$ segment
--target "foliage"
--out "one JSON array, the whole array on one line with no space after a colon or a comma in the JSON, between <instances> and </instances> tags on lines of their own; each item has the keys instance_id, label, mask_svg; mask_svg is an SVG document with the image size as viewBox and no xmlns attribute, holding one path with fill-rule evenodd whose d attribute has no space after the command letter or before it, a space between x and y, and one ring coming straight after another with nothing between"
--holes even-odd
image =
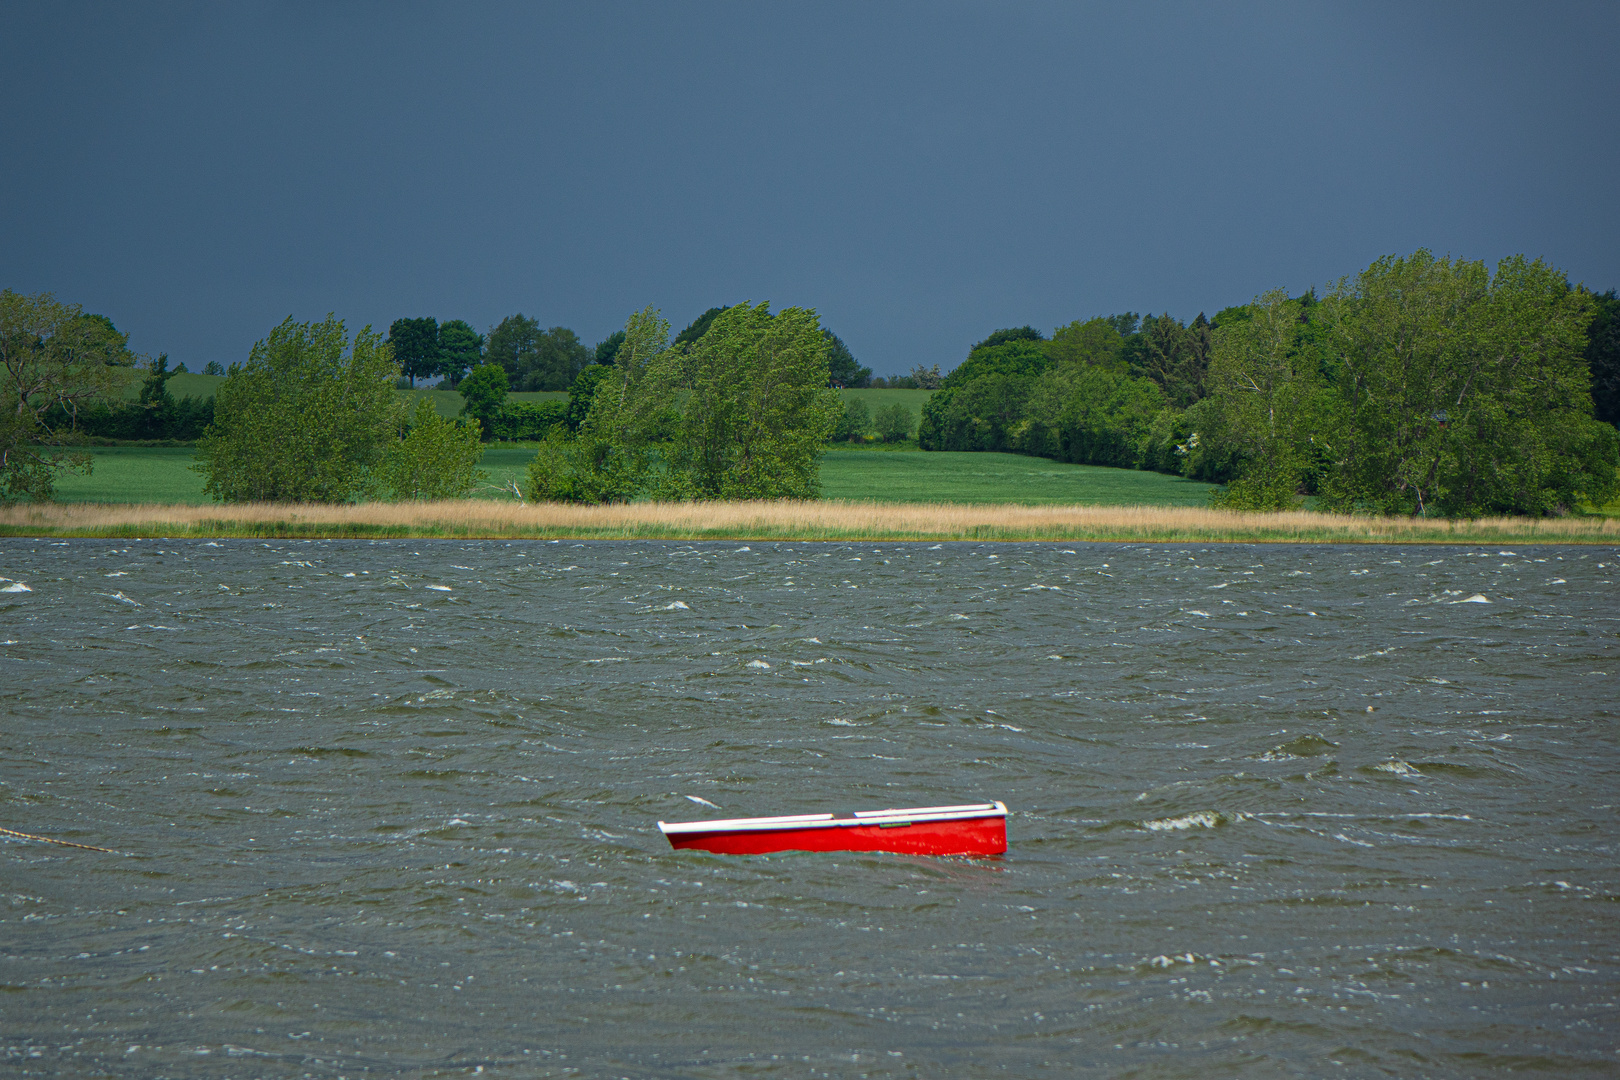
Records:
<instances>
[{"instance_id":1,"label":"foliage","mask_svg":"<svg viewBox=\"0 0 1620 1080\"><path fill-rule=\"evenodd\" d=\"M612 366L600 366L577 400L587 402L586 414L571 437L566 424L554 426L529 466L524 490L532 500L592 503L627 502L642 492L651 474L651 444L659 438L671 405L666 375L662 372L669 327L654 309L648 308L631 316Z\"/></svg>"},{"instance_id":2,"label":"foliage","mask_svg":"<svg viewBox=\"0 0 1620 1080\"><path fill-rule=\"evenodd\" d=\"M503 409L509 389L507 371L495 363L486 363L475 368L457 384L457 390L465 401L461 414L476 418L483 429L485 437L491 437L494 420Z\"/></svg>"},{"instance_id":3,"label":"foliage","mask_svg":"<svg viewBox=\"0 0 1620 1080\"><path fill-rule=\"evenodd\" d=\"M1134 373L1150 379L1158 385L1175 408L1184 409L1205 396L1208 368L1213 346L1212 336L1208 338L1166 313L1160 316L1149 315L1142 322L1138 335L1139 341L1132 354Z\"/></svg>"},{"instance_id":4,"label":"foliage","mask_svg":"<svg viewBox=\"0 0 1620 1080\"><path fill-rule=\"evenodd\" d=\"M422 399L418 403L407 434L391 447L379 470L380 486L395 500L424 499L448 499L465 497L483 477L477 468L483 454L478 425L466 421L448 420L439 417L428 400Z\"/></svg>"},{"instance_id":5,"label":"foliage","mask_svg":"<svg viewBox=\"0 0 1620 1080\"><path fill-rule=\"evenodd\" d=\"M46 422L53 427L71 427L86 438L139 441L152 440L196 440L213 420L214 404L211 396L174 398L168 387L168 381L181 372L168 370L166 354L153 361L142 383L137 401L96 399L85 402L72 413L62 405L54 405L46 412Z\"/></svg>"},{"instance_id":6,"label":"foliage","mask_svg":"<svg viewBox=\"0 0 1620 1080\"><path fill-rule=\"evenodd\" d=\"M1323 494L1326 504L1342 509L1365 504L1383 512L1427 513L1431 508L1449 517L1505 512L1545 515L1570 512L1585 498L1600 505L1615 495L1620 443L1613 428L1593 420L1589 368L1583 355L1593 305L1589 294L1571 288L1562 274L1541 262L1518 256L1502 260L1493 275L1480 262L1452 261L1420 251L1409 257L1380 259L1354 279L1341 281L1322 306L1322 321L1337 364L1335 414Z\"/></svg>"},{"instance_id":7,"label":"foliage","mask_svg":"<svg viewBox=\"0 0 1620 1080\"><path fill-rule=\"evenodd\" d=\"M521 391L548 391L565 390L591 359L591 354L571 329L559 326L542 331L537 321L519 313L507 317L489 333L484 355L486 363L497 364L508 373L511 389Z\"/></svg>"},{"instance_id":8,"label":"foliage","mask_svg":"<svg viewBox=\"0 0 1620 1080\"><path fill-rule=\"evenodd\" d=\"M456 319L443 322L438 329L438 354L436 372L443 376L446 384L453 387L469 371L481 363L485 339L463 320Z\"/></svg>"},{"instance_id":9,"label":"foliage","mask_svg":"<svg viewBox=\"0 0 1620 1080\"><path fill-rule=\"evenodd\" d=\"M716 317L727 309L724 307L711 307L680 332L670 344L671 349L694 343L705 334Z\"/></svg>"},{"instance_id":10,"label":"foliage","mask_svg":"<svg viewBox=\"0 0 1620 1080\"><path fill-rule=\"evenodd\" d=\"M831 331L823 328L823 333L827 341L828 351L829 384L834 387L845 388L862 388L869 385L872 373L870 368L861 366L843 341Z\"/></svg>"},{"instance_id":11,"label":"foliage","mask_svg":"<svg viewBox=\"0 0 1620 1080\"><path fill-rule=\"evenodd\" d=\"M1612 425L1620 423L1620 297L1611 289L1604 293L1592 295L1593 317L1587 331L1588 340L1585 356L1590 372L1595 419Z\"/></svg>"},{"instance_id":12,"label":"foliage","mask_svg":"<svg viewBox=\"0 0 1620 1080\"><path fill-rule=\"evenodd\" d=\"M1041 342L1045 340L1044 336L1032 326L1026 325L1021 327L1000 329L993 332L985 339L977 343L970 352L975 352L981 349L997 346L1008 342L1021 341Z\"/></svg>"},{"instance_id":13,"label":"foliage","mask_svg":"<svg viewBox=\"0 0 1620 1080\"><path fill-rule=\"evenodd\" d=\"M1020 422L1011 425L1009 445L1016 450L1067 462L1142 469L1148 462L1154 425L1167 410L1164 396L1155 384L1111 367L1066 365L1051 369L1032 382Z\"/></svg>"},{"instance_id":14,"label":"foliage","mask_svg":"<svg viewBox=\"0 0 1620 1080\"><path fill-rule=\"evenodd\" d=\"M983 376L993 374L1035 376L1046 370L1050 363L1046 351L1046 343L1023 338L1017 338L990 345L981 345L972 350L967 359L947 376L941 383L942 389L962 386Z\"/></svg>"},{"instance_id":15,"label":"foliage","mask_svg":"<svg viewBox=\"0 0 1620 1080\"><path fill-rule=\"evenodd\" d=\"M343 322L330 315L320 323L295 323L290 317L255 344L246 363L234 371L216 391L214 421L198 445L196 469L205 476L204 491L218 501L348 502L371 487L372 474L396 439L404 413L391 385L400 372L386 343L367 326L355 335L351 346Z\"/></svg>"},{"instance_id":16,"label":"foliage","mask_svg":"<svg viewBox=\"0 0 1620 1080\"><path fill-rule=\"evenodd\" d=\"M508 398L491 418L487 431L491 439L532 441L545 438L554 426L566 425L568 403L556 400L533 402L512 400Z\"/></svg>"},{"instance_id":17,"label":"foliage","mask_svg":"<svg viewBox=\"0 0 1620 1080\"><path fill-rule=\"evenodd\" d=\"M886 443L904 442L910 438L916 427L916 420L912 411L900 402L893 402L879 408L873 418L872 424L881 440Z\"/></svg>"},{"instance_id":18,"label":"foliage","mask_svg":"<svg viewBox=\"0 0 1620 1080\"><path fill-rule=\"evenodd\" d=\"M213 376L223 376L225 373L225 368L216 360L208 362L203 369L202 374Z\"/></svg>"},{"instance_id":19,"label":"foliage","mask_svg":"<svg viewBox=\"0 0 1620 1080\"><path fill-rule=\"evenodd\" d=\"M937 363L926 368L919 364L913 367L908 377L897 380L891 380L889 385L898 387L901 382L907 383L906 388L936 390L940 388L944 380Z\"/></svg>"},{"instance_id":20,"label":"foliage","mask_svg":"<svg viewBox=\"0 0 1620 1080\"><path fill-rule=\"evenodd\" d=\"M82 408L111 394L121 382L116 369L134 363L125 338L104 316L85 315L77 305L62 304L49 294L28 295L0 290L0 506L22 500L49 500L53 495L56 475L62 468L89 472L91 458L66 449L80 438L73 423Z\"/></svg>"},{"instance_id":21,"label":"foliage","mask_svg":"<svg viewBox=\"0 0 1620 1080\"><path fill-rule=\"evenodd\" d=\"M1123 358L1123 340L1112 320L1099 316L1083 322L1077 320L1056 330L1046 348L1046 355L1056 365L1090 366L1123 372L1128 366Z\"/></svg>"},{"instance_id":22,"label":"foliage","mask_svg":"<svg viewBox=\"0 0 1620 1080\"><path fill-rule=\"evenodd\" d=\"M827 387L826 341L813 310L789 307L773 316L767 304L744 304L722 311L696 343L666 352L655 366L670 387L685 393L684 404L673 417L669 441L663 448L664 469L656 493L665 497L711 499L812 498L818 494L821 445L838 421L839 397Z\"/></svg>"},{"instance_id":23,"label":"foliage","mask_svg":"<svg viewBox=\"0 0 1620 1080\"><path fill-rule=\"evenodd\" d=\"M390 326L388 342L392 349L395 361L407 379L410 387L414 388L416 378L428 378L438 372L440 355L439 325L434 317L396 319Z\"/></svg>"},{"instance_id":24,"label":"foliage","mask_svg":"<svg viewBox=\"0 0 1620 1080\"><path fill-rule=\"evenodd\" d=\"M596 345L593 356L594 363L600 365L611 365L627 337L625 331L620 330L614 332L601 342Z\"/></svg>"},{"instance_id":25,"label":"foliage","mask_svg":"<svg viewBox=\"0 0 1620 1080\"><path fill-rule=\"evenodd\" d=\"M1220 405L1212 430L1201 435L1237 453L1245 463L1239 476L1220 497L1222 504L1234 509L1261 510L1291 507L1304 482L1316 431L1326 429L1327 416L1321 360L1304 335L1300 301L1289 298L1284 290L1273 290L1255 300L1249 318L1224 327L1216 337L1209 378Z\"/></svg>"},{"instance_id":26,"label":"foliage","mask_svg":"<svg viewBox=\"0 0 1620 1080\"><path fill-rule=\"evenodd\" d=\"M571 431L577 431L585 421L597 387L601 381L611 375L613 365L593 364L581 371L569 388L569 398L564 419ZM624 331L617 332L621 338L620 347L622 348Z\"/></svg>"},{"instance_id":27,"label":"foliage","mask_svg":"<svg viewBox=\"0 0 1620 1080\"><path fill-rule=\"evenodd\" d=\"M829 442L860 442L872 427L872 418L870 410L866 402L858 398L850 398L843 401L843 408L829 437Z\"/></svg>"}]
</instances>

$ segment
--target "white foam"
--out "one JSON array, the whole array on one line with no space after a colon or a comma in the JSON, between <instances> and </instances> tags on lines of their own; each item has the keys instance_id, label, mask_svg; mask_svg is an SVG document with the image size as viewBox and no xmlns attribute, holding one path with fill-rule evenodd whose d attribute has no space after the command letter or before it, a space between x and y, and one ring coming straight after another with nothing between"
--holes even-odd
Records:
<instances>
[{"instance_id":1,"label":"white foam","mask_svg":"<svg viewBox=\"0 0 1620 1080\"><path fill-rule=\"evenodd\" d=\"M764 661L756 659L748 662L746 666L752 668L768 669L772 666Z\"/></svg>"},{"instance_id":2,"label":"white foam","mask_svg":"<svg viewBox=\"0 0 1620 1080\"><path fill-rule=\"evenodd\" d=\"M14 582L0 589L0 592L7 593L25 593L33 591L30 587L21 582Z\"/></svg>"},{"instance_id":3,"label":"white foam","mask_svg":"<svg viewBox=\"0 0 1620 1080\"><path fill-rule=\"evenodd\" d=\"M1421 772L1405 761L1397 759L1381 763L1373 767L1378 771L1383 771L1402 776L1422 776Z\"/></svg>"},{"instance_id":4,"label":"white foam","mask_svg":"<svg viewBox=\"0 0 1620 1080\"><path fill-rule=\"evenodd\" d=\"M1146 821L1142 823L1144 828L1154 831L1186 830L1194 827L1215 828L1221 821L1220 815L1211 811L1198 811L1179 817Z\"/></svg>"},{"instance_id":5,"label":"white foam","mask_svg":"<svg viewBox=\"0 0 1620 1080\"><path fill-rule=\"evenodd\" d=\"M683 602L677 600L660 607L654 608L654 610L672 611L675 610L690 610L689 606Z\"/></svg>"},{"instance_id":6,"label":"white foam","mask_svg":"<svg viewBox=\"0 0 1620 1080\"><path fill-rule=\"evenodd\" d=\"M685 798L695 803L717 809L720 809L719 805L700 797L692 795L684 795Z\"/></svg>"},{"instance_id":7,"label":"white foam","mask_svg":"<svg viewBox=\"0 0 1620 1080\"><path fill-rule=\"evenodd\" d=\"M441 585L427 585L423 587L428 590L437 591L449 592L453 591L452 587Z\"/></svg>"},{"instance_id":8,"label":"white foam","mask_svg":"<svg viewBox=\"0 0 1620 1080\"><path fill-rule=\"evenodd\" d=\"M1483 603L1488 604L1492 602L1482 594L1477 593L1473 595L1458 601L1452 601L1452 603Z\"/></svg>"}]
</instances>

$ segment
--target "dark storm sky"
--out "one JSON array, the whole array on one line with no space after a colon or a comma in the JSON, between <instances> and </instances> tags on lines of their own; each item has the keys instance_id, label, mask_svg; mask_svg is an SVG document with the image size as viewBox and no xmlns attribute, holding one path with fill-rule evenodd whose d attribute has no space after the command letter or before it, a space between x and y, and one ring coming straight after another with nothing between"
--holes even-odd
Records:
<instances>
[{"instance_id":1,"label":"dark storm sky","mask_svg":"<svg viewBox=\"0 0 1620 1080\"><path fill-rule=\"evenodd\" d=\"M481 331L516 310L597 341L651 303L679 329L706 307L749 299L810 306L880 375L936 362L948 370L990 329L1033 322L1040 329L1114 310L1211 312L1270 288L1321 286L1382 256L1423 247L1465 258L1539 255L1594 288L1620 287L1620 5L662 3L0 5L0 287L56 295L112 317L138 350L189 364L238 359L279 320L337 313L353 328L415 314L465 318Z\"/></svg>"}]
</instances>

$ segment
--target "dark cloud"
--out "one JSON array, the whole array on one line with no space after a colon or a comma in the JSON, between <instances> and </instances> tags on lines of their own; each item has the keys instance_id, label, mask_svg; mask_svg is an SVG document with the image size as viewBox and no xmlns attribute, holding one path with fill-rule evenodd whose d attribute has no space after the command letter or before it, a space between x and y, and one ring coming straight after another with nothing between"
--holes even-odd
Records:
<instances>
[{"instance_id":1,"label":"dark cloud","mask_svg":"<svg viewBox=\"0 0 1620 1080\"><path fill-rule=\"evenodd\" d=\"M810 305L880 374L935 361L948 368L994 326L1057 323L1119 309L1209 312L1275 286L1303 289L1420 245L1472 259L1537 254L1597 287L1620 285L1620 233L1614 212L1620 11L1615 5L1093 5L528 3L511 5L5 5L0 131L6 151L0 233L6 287L54 293L111 315L139 349L190 363L237 359L279 319L339 313L354 326L424 313L485 327L518 310L596 341L650 302L679 326L711 305L750 299Z\"/></svg>"}]
</instances>

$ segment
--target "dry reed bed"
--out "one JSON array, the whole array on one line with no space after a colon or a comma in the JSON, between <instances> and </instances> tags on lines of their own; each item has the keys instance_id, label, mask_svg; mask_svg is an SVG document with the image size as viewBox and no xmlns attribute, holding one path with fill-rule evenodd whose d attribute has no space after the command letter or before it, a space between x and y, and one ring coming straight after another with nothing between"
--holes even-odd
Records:
<instances>
[{"instance_id":1,"label":"dry reed bed","mask_svg":"<svg viewBox=\"0 0 1620 1080\"><path fill-rule=\"evenodd\" d=\"M1134 506L1034 506L1014 504L907 504L835 501L696 503L643 503L612 506L500 503L483 499L438 502L346 505L262 504L215 506L132 504L35 504L0 508L0 535L111 537L344 537L817 540L919 540L1390 543L1620 543L1620 520L1609 518L1495 518L1463 522L1291 512L1256 514L1207 509Z\"/></svg>"}]
</instances>

